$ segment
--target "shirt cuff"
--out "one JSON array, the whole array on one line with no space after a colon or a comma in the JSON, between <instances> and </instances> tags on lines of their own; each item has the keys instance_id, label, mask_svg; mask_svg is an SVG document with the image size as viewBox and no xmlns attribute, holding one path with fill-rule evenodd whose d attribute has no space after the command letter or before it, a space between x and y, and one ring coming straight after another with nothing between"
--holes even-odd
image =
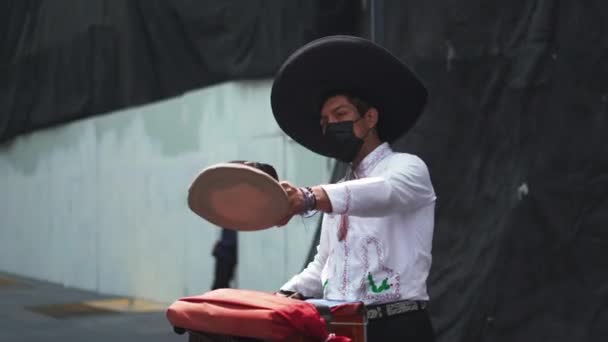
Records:
<instances>
[{"instance_id":1,"label":"shirt cuff","mask_svg":"<svg viewBox=\"0 0 608 342\"><path fill-rule=\"evenodd\" d=\"M351 198L351 192L349 188L346 184L342 183L338 183L334 184L330 184L321 186L326 193L331 203L332 209L332 214L346 214L350 208Z\"/></svg>"}]
</instances>

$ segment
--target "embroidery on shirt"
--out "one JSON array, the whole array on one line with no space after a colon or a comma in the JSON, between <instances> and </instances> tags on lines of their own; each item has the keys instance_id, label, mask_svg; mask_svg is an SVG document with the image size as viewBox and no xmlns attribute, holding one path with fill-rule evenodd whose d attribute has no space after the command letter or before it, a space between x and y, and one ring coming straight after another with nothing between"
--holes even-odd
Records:
<instances>
[{"instance_id":1,"label":"embroidery on shirt","mask_svg":"<svg viewBox=\"0 0 608 342\"><path fill-rule=\"evenodd\" d=\"M361 285L361 289L370 289L374 295L367 293L366 299L386 298L389 300L400 298L400 278L398 274L394 276L394 271L380 264L380 270L390 276L382 281L378 287L370 272L368 251L370 243L376 244L376 251L378 255L378 262L381 263L381 252L380 243L376 238L370 237L366 241L362 247L365 261L365 265ZM345 185L346 200L344 213L341 213L338 228L338 240L343 249L341 284L338 290L344 300L347 298L350 248L346 238L349 227L349 218L347 214L351 208L352 195L349 187ZM342 181L346 181L366 177L368 172L372 170L377 164L393 152L388 145L383 145L376 155L370 155L371 158L359 165L357 172L352 169ZM372 281L367 287L365 280L368 275L371 276ZM327 287L327 280L323 285L324 293L329 290ZM389 285L389 279L393 279L394 283ZM392 288L395 290L390 293L385 293ZM374 289L379 292L374 292Z\"/></svg>"},{"instance_id":2,"label":"embroidery on shirt","mask_svg":"<svg viewBox=\"0 0 608 342\"><path fill-rule=\"evenodd\" d=\"M343 265L342 282L341 286L339 290L342 295L343 299L347 297L348 275L348 267L349 251L349 247L346 241L343 245L344 252Z\"/></svg>"},{"instance_id":3,"label":"embroidery on shirt","mask_svg":"<svg viewBox=\"0 0 608 342\"><path fill-rule=\"evenodd\" d=\"M368 173L381 161L385 158L392 153L392 151L389 146L382 146L380 151L376 154L371 155L369 161L365 160L360 164L356 171L352 171L356 178L367 177Z\"/></svg>"},{"instance_id":4,"label":"embroidery on shirt","mask_svg":"<svg viewBox=\"0 0 608 342\"><path fill-rule=\"evenodd\" d=\"M388 284L388 278L385 278L382 282L382 284L378 287L371 274L372 273L368 273L368 280L371 291L375 293L380 293L389 289L392 285L393 284Z\"/></svg>"},{"instance_id":5,"label":"embroidery on shirt","mask_svg":"<svg viewBox=\"0 0 608 342\"><path fill-rule=\"evenodd\" d=\"M349 187L347 186L345 186L346 194L346 204L344 214L347 214L350 209L351 199L351 191Z\"/></svg>"},{"instance_id":6,"label":"embroidery on shirt","mask_svg":"<svg viewBox=\"0 0 608 342\"><path fill-rule=\"evenodd\" d=\"M361 248L363 259L364 276L362 280L362 287L369 289L366 292L365 299L376 301L395 300L400 298L400 275L395 273L392 269L385 266L384 263L384 256L381 242L376 237L368 237L365 240ZM375 245L376 256L379 270L386 275L381 284L378 286L371 273L370 264L370 248L374 247L371 245ZM386 292L391 289L394 291Z\"/></svg>"}]
</instances>

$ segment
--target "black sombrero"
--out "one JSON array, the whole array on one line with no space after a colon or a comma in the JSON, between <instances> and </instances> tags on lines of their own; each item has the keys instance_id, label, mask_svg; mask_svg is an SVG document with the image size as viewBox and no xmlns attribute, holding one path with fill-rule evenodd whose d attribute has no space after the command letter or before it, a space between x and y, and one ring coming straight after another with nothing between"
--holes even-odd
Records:
<instances>
[{"instance_id":1,"label":"black sombrero","mask_svg":"<svg viewBox=\"0 0 608 342\"><path fill-rule=\"evenodd\" d=\"M271 105L277 123L286 134L310 150L326 156L333 157L324 141L320 126L320 109L326 97L333 92L345 91L358 96L379 110L378 132L385 141L392 142L407 131L415 124L427 101L427 92L424 86L409 68L387 50L363 38L339 35L326 37L310 42L293 53L283 64L276 75L271 92Z\"/></svg>"}]
</instances>

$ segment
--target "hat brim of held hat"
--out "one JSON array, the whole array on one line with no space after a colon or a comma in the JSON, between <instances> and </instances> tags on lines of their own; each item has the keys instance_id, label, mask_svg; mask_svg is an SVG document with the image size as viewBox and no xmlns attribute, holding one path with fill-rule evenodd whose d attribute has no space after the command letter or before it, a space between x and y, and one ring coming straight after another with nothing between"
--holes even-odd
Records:
<instances>
[{"instance_id":1,"label":"hat brim of held hat","mask_svg":"<svg viewBox=\"0 0 608 342\"><path fill-rule=\"evenodd\" d=\"M286 217L289 211L289 204L287 194L278 182L269 175L262 171L250 166L231 163L220 163L206 168L196 177L190 187L188 195L188 205L192 211L204 219L222 228L243 231L252 231L270 228L275 226Z\"/></svg>"},{"instance_id":2,"label":"hat brim of held hat","mask_svg":"<svg viewBox=\"0 0 608 342\"><path fill-rule=\"evenodd\" d=\"M320 123L320 110L328 94L339 91L346 91L367 101L379 111L378 133L384 141L392 142L406 132L416 123L427 101L427 89L408 67L388 51L368 40L358 37L341 35L321 38L305 45L293 53L283 64L276 75L271 92L271 106L277 123L286 134L307 148L319 154L331 157L330 148L324 144Z\"/></svg>"}]
</instances>

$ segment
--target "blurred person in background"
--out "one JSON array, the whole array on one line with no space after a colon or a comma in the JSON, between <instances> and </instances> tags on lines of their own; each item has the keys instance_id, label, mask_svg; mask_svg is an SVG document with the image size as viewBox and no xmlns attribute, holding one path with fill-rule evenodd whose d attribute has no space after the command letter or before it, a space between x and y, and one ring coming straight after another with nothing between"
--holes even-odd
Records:
<instances>
[{"instance_id":1,"label":"blurred person in background","mask_svg":"<svg viewBox=\"0 0 608 342\"><path fill-rule=\"evenodd\" d=\"M238 261L238 235L236 230L222 228L220 237L213 246L212 255L216 260L215 265L214 278L212 286L212 290L223 288L229 288L230 284L233 279ZM232 161L231 163L243 164L257 169L266 173L278 181L278 176L276 171L273 166L264 163L247 161Z\"/></svg>"}]
</instances>

